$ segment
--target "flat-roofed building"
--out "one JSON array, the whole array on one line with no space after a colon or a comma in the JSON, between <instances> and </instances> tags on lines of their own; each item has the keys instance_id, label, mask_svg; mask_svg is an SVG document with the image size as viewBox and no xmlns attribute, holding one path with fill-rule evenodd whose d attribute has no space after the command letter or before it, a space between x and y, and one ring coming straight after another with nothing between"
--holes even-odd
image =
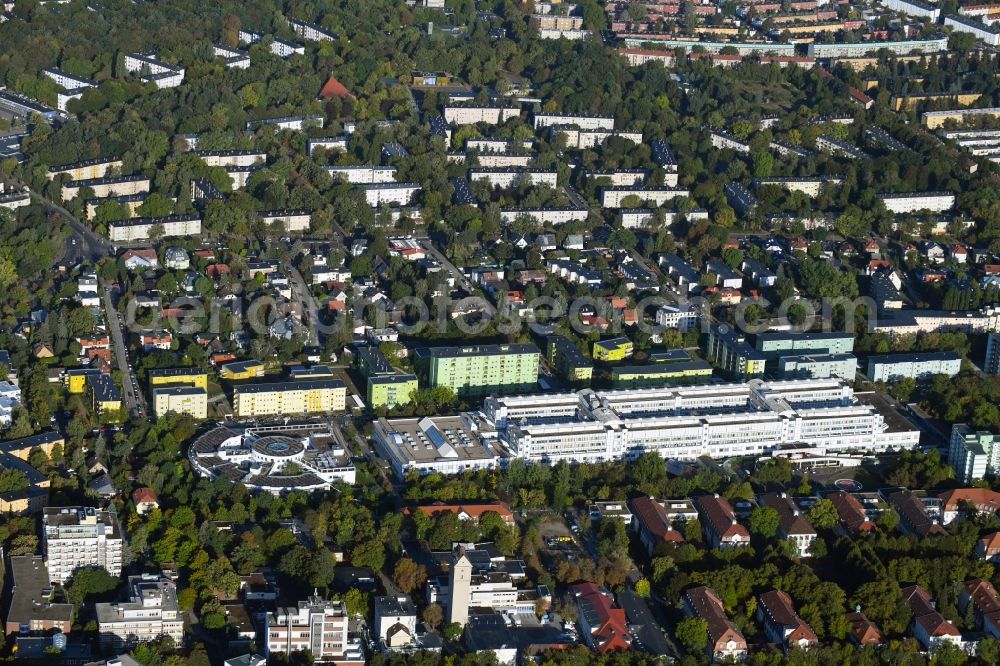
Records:
<instances>
[{"instance_id":1,"label":"flat-roofed building","mask_svg":"<svg viewBox=\"0 0 1000 666\"><path fill-rule=\"evenodd\" d=\"M142 643L155 641L165 637L172 639L175 645L182 644L184 619L178 604L175 584L168 577L152 574L128 577L129 601L95 604L95 608L101 645L105 649L127 649Z\"/></svg>"},{"instance_id":2,"label":"flat-roofed building","mask_svg":"<svg viewBox=\"0 0 1000 666\"><path fill-rule=\"evenodd\" d=\"M415 367L430 387L446 386L460 395L483 395L495 392L505 393L521 392L533 389L537 386L540 355L539 347L530 344L476 345L471 346L420 348L414 351Z\"/></svg>"},{"instance_id":3,"label":"flat-roofed building","mask_svg":"<svg viewBox=\"0 0 1000 666\"><path fill-rule=\"evenodd\" d=\"M163 417L171 413L189 415L197 419L207 419L208 397L206 389L193 386L165 386L152 389L154 412L157 417Z\"/></svg>"},{"instance_id":4,"label":"flat-roofed building","mask_svg":"<svg viewBox=\"0 0 1000 666\"><path fill-rule=\"evenodd\" d=\"M456 474L483 469L498 469L510 456L497 439L495 434L480 428L476 420L467 416L443 417L431 417L387 420L382 417L373 424L372 439L376 451L389 462L398 479L403 480L411 470L422 475L430 473Z\"/></svg>"},{"instance_id":5,"label":"flat-roofed building","mask_svg":"<svg viewBox=\"0 0 1000 666\"><path fill-rule=\"evenodd\" d=\"M811 42L807 48L807 55L816 58L834 58L857 57L876 53L885 50L897 55L937 53L948 50L948 37L943 35L927 39L918 39L894 41L866 41L850 43L829 43Z\"/></svg>"},{"instance_id":6,"label":"flat-roofed building","mask_svg":"<svg viewBox=\"0 0 1000 666\"><path fill-rule=\"evenodd\" d=\"M778 373L781 378L791 379L796 378L821 379L834 377L850 381L854 381L857 371L857 359L853 354L845 353L843 354L811 354L782 356L778 361Z\"/></svg>"},{"instance_id":7,"label":"flat-roofed building","mask_svg":"<svg viewBox=\"0 0 1000 666\"><path fill-rule=\"evenodd\" d=\"M314 596L298 603L297 607L280 607L265 615L263 634L268 655L287 654L309 650L316 660L336 663L340 666L362 666L365 662L364 652L358 640L350 638L348 633L350 617L343 601L328 601Z\"/></svg>"},{"instance_id":8,"label":"flat-roofed building","mask_svg":"<svg viewBox=\"0 0 1000 666\"><path fill-rule=\"evenodd\" d=\"M958 354L951 352L925 352L918 353L873 355L868 358L867 375L872 381L891 382L906 378L911 378L919 380L927 380L935 375L942 374L952 377L961 371L961 358Z\"/></svg>"},{"instance_id":9,"label":"flat-roofed building","mask_svg":"<svg viewBox=\"0 0 1000 666\"><path fill-rule=\"evenodd\" d=\"M89 507L47 507L43 513L43 537L46 560L50 581L64 583L69 580L77 569L90 566L102 567L115 578L121 575L124 540L114 509L105 510Z\"/></svg>"},{"instance_id":10,"label":"flat-roofed building","mask_svg":"<svg viewBox=\"0 0 1000 666\"><path fill-rule=\"evenodd\" d=\"M10 565L9 573L12 591L10 603L7 609L5 635L10 636L15 635L46 634L52 632L60 632L68 635L72 629L73 605L68 603L53 603L52 598L54 592L51 579L43 557L34 555L10 557L8 561Z\"/></svg>"},{"instance_id":11,"label":"flat-roofed building","mask_svg":"<svg viewBox=\"0 0 1000 666\"><path fill-rule=\"evenodd\" d=\"M233 407L235 415L240 418L264 416L282 416L316 414L325 414L344 411L346 407L346 386L342 381L335 379L312 379L293 381L235 384L233 388Z\"/></svg>"},{"instance_id":12,"label":"flat-roofed building","mask_svg":"<svg viewBox=\"0 0 1000 666\"><path fill-rule=\"evenodd\" d=\"M547 338L547 359L561 377L572 383L589 384L593 374L593 364L577 346L567 337L559 335L552 335Z\"/></svg>"}]
</instances>

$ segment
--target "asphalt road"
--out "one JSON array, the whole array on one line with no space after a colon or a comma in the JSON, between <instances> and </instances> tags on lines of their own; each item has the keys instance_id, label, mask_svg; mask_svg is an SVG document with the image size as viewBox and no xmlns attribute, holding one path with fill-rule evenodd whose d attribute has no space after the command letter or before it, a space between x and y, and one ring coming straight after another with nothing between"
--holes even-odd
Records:
<instances>
[{"instance_id":1,"label":"asphalt road","mask_svg":"<svg viewBox=\"0 0 1000 666\"><path fill-rule=\"evenodd\" d=\"M122 329L122 323L112 301L110 287L104 286L103 290L106 318L108 322L113 348L113 354L121 373L124 392L123 396L128 413L133 416L142 417L146 415L146 404L138 385L134 372L129 359Z\"/></svg>"},{"instance_id":2,"label":"asphalt road","mask_svg":"<svg viewBox=\"0 0 1000 666\"><path fill-rule=\"evenodd\" d=\"M95 263L101 258L107 256L114 256L114 247L105 239L92 232L86 225L59 204L34 191L29 189L29 193L32 199L42 205L48 210L61 216L72 230L73 234L67 242L67 246L62 259L68 263L77 263L83 260L88 260ZM17 188L25 188L25 184L10 177L6 182Z\"/></svg>"},{"instance_id":3,"label":"asphalt road","mask_svg":"<svg viewBox=\"0 0 1000 666\"><path fill-rule=\"evenodd\" d=\"M307 345L318 346L320 342L318 327L318 306L310 291L309 287L300 273L296 268L289 266L290 283L293 303L297 303L299 307L300 323L308 333Z\"/></svg>"},{"instance_id":4,"label":"asphalt road","mask_svg":"<svg viewBox=\"0 0 1000 666\"><path fill-rule=\"evenodd\" d=\"M442 253L435 247L432 241L424 239L421 243L422 247L451 272L460 286L467 292L471 294L475 293L476 289L472 282L466 278L463 272L459 269ZM487 299L482 297L487 312L492 317L497 315L497 311L494 305Z\"/></svg>"}]
</instances>

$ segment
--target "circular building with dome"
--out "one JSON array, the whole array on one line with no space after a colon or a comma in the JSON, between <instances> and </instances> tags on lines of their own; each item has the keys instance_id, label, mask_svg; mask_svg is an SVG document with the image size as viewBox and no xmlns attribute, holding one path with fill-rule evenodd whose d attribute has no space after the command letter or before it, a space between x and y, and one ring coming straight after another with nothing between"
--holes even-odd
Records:
<instances>
[{"instance_id":1,"label":"circular building with dome","mask_svg":"<svg viewBox=\"0 0 1000 666\"><path fill-rule=\"evenodd\" d=\"M219 426L198 437L189 449L189 460L198 474L210 478L225 478L244 485L251 490L261 490L277 494L293 490L309 491L324 490L339 482L355 484L356 470L350 457L327 427L322 425L286 425L273 427L245 428Z\"/></svg>"}]
</instances>

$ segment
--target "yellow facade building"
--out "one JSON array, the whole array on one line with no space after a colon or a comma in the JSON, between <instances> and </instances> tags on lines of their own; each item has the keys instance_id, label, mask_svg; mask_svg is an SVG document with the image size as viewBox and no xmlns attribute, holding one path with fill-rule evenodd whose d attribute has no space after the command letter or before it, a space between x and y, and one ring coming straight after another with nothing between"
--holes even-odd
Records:
<instances>
[{"instance_id":1,"label":"yellow facade building","mask_svg":"<svg viewBox=\"0 0 1000 666\"><path fill-rule=\"evenodd\" d=\"M152 392L155 413L158 418L164 416L169 413L186 414L198 419L207 419L208 395L206 389L193 386L174 386L155 387Z\"/></svg>"},{"instance_id":2,"label":"yellow facade building","mask_svg":"<svg viewBox=\"0 0 1000 666\"><path fill-rule=\"evenodd\" d=\"M631 340L623 337L595 342L593 346L593 357L595 360L608 362L620 361L631 356L634 350L634 346Z\"/></svg>"},{"instance_id":3,"label":"yellow facade building","mask_svg":"<svg viewBox=\"0 0 1000 666\"><path fill-rule=\"evenodd\" d=\"M150 387L157 387L173 385L181 385L192 386L207 390L208 386L208 374L204 369L191 367L193 368L171 368L150 370L148 374Z\"/></svg>"},{"instance_id":4,"label":"yellow facade building","mask_svg":"<svg viewBox=\"0 0 1000 666\"><path fill-rule=\"evenodd\" d=\"M69 394L84 394L87 390L87 377L101 374L101 371L95 368L79 368L67 370L65 380Z\"/></svg>"},{"instance_id":5,"label":"yellow facade building","mask_svg":"<svg viewBox=\"0 0 1000 666\"><path fill-rule=\"evenodd\" d=\"M319 414L344 411L346 407L346 386L342 381L332 379L304 380L237 385L233 387L233 407L235 415L240 418L260 416L269 416Z\"/></svg>"},{"instance_id":6,"label":"yellow facade building","mask_svg":"<svg viewBox=\"0 0 1000 666\"><path fill-rule=\"evenodd\" d=\"M264 364L258 361L240 361L223 365L220 370L219 374L222 379L233 381L239 381L258 378L264 376Z\"/></svg>"}]
</instances>

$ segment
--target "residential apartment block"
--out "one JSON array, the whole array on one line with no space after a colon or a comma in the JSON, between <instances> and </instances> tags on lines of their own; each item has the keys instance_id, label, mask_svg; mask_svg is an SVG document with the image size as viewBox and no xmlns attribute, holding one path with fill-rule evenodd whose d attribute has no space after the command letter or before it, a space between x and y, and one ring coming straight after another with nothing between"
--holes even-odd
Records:
<instances>
[{"instance_id":1,"label":"residential apartment block","mask_svg":"<svg viewBox=\"0 0 1000 666\"><path fill-rule=\"evenodd\" d=\"M765 354L752 348L743 336L727 327L713 325L709 332L706 342L706 358L727 373L736 378L743 378L759 376L764 373L767 358Z\"/></svg>"},{"instance_id":2,"label":"residential apartment block","mask_svg":"<svg viewBox=\"0 0 1000 666\"><path fill-rule=\"evenodd\" d=\"M115 243L125 243L149 240L154 229L162 229L161 238L194 236L202 234L202 221L199 215L176 215L162 218L137 218L111 223L108 231L110 240Z\"/></svg>"},{"instance_id":3,"label":"residential apartment block","mask_svg":"<svg viewBox=\"0 0 1000 666\"><path fill-rule=\"evenodd\" d=\"M539 363L541 352L534 344L509 344L505 345L481 345L462 347L441 347L416 349L414 353L416 368L430 387L446 386L460 395L482 395L494 392L507 393L532 390L537 386Z\"/></svg>"},{"instance_id":4,"label":"residential apartment block","mask_svg":"<svg viewBox=\"0 0 1000 666\"><path fill-rule=\"evenodd\" d=\"M857 358L852 354L847 353L843 354L815 354L783 356L778 361L778 374L781 379L813 379L838 378L850 381L855 379L857 371Z\"/></svg>"},{"instance_id":5,"label":"residential apartment block","mask_svg":"<svg viewBox=\"0 0 1000 666\"><path fill-rule=\"evenodd\" d=\"M314 596L298 603L297 607L282 607L265 615L264 630L265 655L294 653L308 649L317 661L332 661L341 666L361 666L366 662L360 642L348 638L349 615L342 601L328 601Z\"/></svg>"},{"instance_id":6,"label":"residential apartment block","mask_svg":"<svg viewBox=\"0 0 1000 666\"><path fill-rule=\"evenodd\" d=\"M614 130L615 119L611 117L568 114L539 113L534 116L534 128L537 132L540 128L557 126L574 127L585 130Z\"/></svg>"},{"instance_id":7,"label":"residential apartment block","mask_svg":"<svg viewBox=\"0 0 1000 666\"><path fill-rule=\"evenodd\" d=\"M69 181L63 184L61 190L61 196L64 201L69 201L77 196L86 189L91 192L93 198L107 198L121 196L129 196L148 193L150 189L150 179L140 175L131 176L106 177L94 179Z\"/></svg>"},{"instance_id":8,"label":"residential apartment block","mask_svg":"<svg viewBox=\"0 0 1000 666\"><path fill-rule=\"evenodd\" d=\"M415 183L377 183L361 185L359 189L364 193L367 202L371 207L376 208L386 205L400 205L409 204L415 195L421 191L422 187Z\"/></svg>"},{"instance_id":9,"label":"residential apartment block","mask_svg":"<svg viewBox=\"0 0 1000 666\"><path fill-rule=\"evenodd\" d=\"M593 364L571 340L562 335L550 335L547 340L546 357L549 363L561 377L572 383L589 384L593 374Z\"/></svg>"},{"instance_id":10,"label":"residential apartment block","mask_svg":"<svg viewBox=\"0 0 1000 666\"><path fill-rule=\"evenodd\" d=\"M987 431L973 431L968 425L959 423L952 426L948 462L955 471L957 480L961 483L970 483L974 480L987 478L1000 472L1000 443L994 435Z\"/></svg>"},{"instance_id":11,"label":"residential apartment block","mask_svg":"<svg viewBox=\"0 0 1000 666\"><path fill-rule=\"evenodd\" d=\"M486 106L473 106L454 105L443 107L443 118L451 125L465 125L482 123L496 125L504 123L511 119L519 117L520 113L519 107Z\"/></svg>"},{"instance_id":12,"label":"residential apartment block","mask_svg":"<svg viewBox=\"0 0 1000 666\"><path fill-rule=\"evenodd\" d=\"M43 534L46 563L51 581L65 583L71 579L74 572L81 567L95 566L102 567L115 577L120 576L122 567L123 538L116 514L113 509L105 510L89 507L47 507L43 513Z\"/></svg>"},{"instance_id":13,"label":"residential apartment block","mask_svg":"<svg viewBox=\"0 0 1000 666\"><path fill-rule=\"evenodd\" d=\"M909 192L905 193L880 193L877 198L883 202L887 210L892 213L899 214L911 213L922 211L941 213L949 211L955 206L955 194L950 192Z\"/></svg>"},{"instance_id":14,"label":"residential apartment block","mask_svg":"<svg viewBox=\"0 0 1000 666\"><path fill-rule=\"evenodd\" d=\"M526 169L487 168L471 169L468 177L471 183L481 182L485 183L490 187L500 187L506 189L512 188L529 183L534 186L545 185L553 188L557 187L558 172Z\"/></svg>"},{"instance_id":15,"label":"residential apartment block","mask_svg":"<svg viewBox=\"0 0 1000 666\"><path fill-rule=\"evenodd\" d=\"M170 637L176 646L183 643L183 614L179 609L175 585L168 577L151 574L145 574L138 576L130 576L128 580L129 598L128 602L98 603L94 605L102 648L119 650L128 649L140 643L155 641L163 637Z\"/></svg>"},{"instance_id":16,"label":"residential apartment block","mask_svg":"<svg viewBox=\"0 0 1000 666\"><path fill-rule=\"evenodd\" d=\"M197 419L207 419L208 395L206 389L193 386L165 386L153 388L152 393L155 415L159 418L171 413L189 415Z\"/></svg>"},{"instance_id":17,"label":"residential apartment block","mask_svg":"<svg viewBox=\"0 0 1000 666\"><path fill-rule=\"evenodd\" d=\"M297 381L239 384L233 385L233 408L235 415L241 418L263 416L277 416L316 414L325 414L344 411L346 407L346 386L338 379L306 379Z\"/></svg>"},{"instance_id":18,"label":"residential apartment block","mask_svg":"<svg viewBox=\"0 0 1000 666\"><path fill-rule=\"evenodd\" d=\"M148 52L132 53L125 56L124 64L127 71L133 73L138 73L143 83L154 83L159 90L178 86L184 81L185 71L183 67L167 63L158 59L153 51Z\"/></svg>"},{"instance_id":19,"label":"residential apartment block","mask_svg":"<svg viewBox=\"0 0 1000 666\"><path fill-rule=\"evenodd\" d=\"M928 352L924 353L890 354L870 356L868 360L867 375L873 381L891 382L906 378L911 378L919 380L926 380L938 374L953 376L959 373L961 369L961 358L958 354L951 352Z\"/></svg>"}]
</instances>

